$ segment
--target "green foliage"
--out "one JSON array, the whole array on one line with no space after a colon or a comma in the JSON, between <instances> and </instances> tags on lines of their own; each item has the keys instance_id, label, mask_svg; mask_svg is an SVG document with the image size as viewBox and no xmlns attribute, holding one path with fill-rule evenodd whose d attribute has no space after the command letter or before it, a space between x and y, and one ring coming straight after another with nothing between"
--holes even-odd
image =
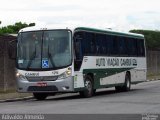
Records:
<instances>
[{"instance_id":1,"label":"green foliage","mask_svg":"<svg viewBox=\"0 0 160 120\"><path fill-rule=\"evenodd\" d=\"M13 25L9 25L5 27L0 28L0 35L7 34L14 34L18 33L19 30L26 27L35 26L35 23L25 24L27 23L18 22ZM0 22L1 22L1 21L0 20Z\"/></svg>"},{"instance_id":2,"label":"green foliage","mask_svg":"<svg viewBox=\"0 0 160 120\"><path fill-rule=\"evenodd\" d=\"M30 23L29 26L35 26L35 23Z\"/></svg>"},{"instance_id":3,"label":"green foliage","mask_svg":"<svg viewBox=\"0 0 160 120\"><path fill-rule=\"evenodd\" d=\"M147 48L152 49L160 49L160 31L145 30L130 30L130 32L135 33L143 34L145 36L146 44Z\"/></svg>"}]
</instances>

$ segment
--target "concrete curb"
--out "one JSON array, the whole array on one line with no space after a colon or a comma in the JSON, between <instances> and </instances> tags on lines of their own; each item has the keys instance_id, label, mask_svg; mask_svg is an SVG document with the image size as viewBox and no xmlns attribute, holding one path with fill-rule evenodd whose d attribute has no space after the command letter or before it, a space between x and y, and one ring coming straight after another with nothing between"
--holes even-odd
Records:
<instances>
[{"instance_id":1,"label":"concrete curb","mask_svg":"<svg viewBox=\"0 0 160 120\"><path fill-rule=\"evenodd\" d=\"M153 79L149 80L146 80L146 82L156 81L160 80L160 79Z\"/></svg>"},{"instance_id":2,"label":"concrete curb","mask_svg":"<svg viewBox=\"0 0 160 120\"><path fill-rule=\"evenodd\" d=\"M27 96L29 97L16 98L9 99L1 100L0 99L0 103L7 102L11 102L20 101L32 99L35 97L32 96Z\"/></svg>"}]
</instances>

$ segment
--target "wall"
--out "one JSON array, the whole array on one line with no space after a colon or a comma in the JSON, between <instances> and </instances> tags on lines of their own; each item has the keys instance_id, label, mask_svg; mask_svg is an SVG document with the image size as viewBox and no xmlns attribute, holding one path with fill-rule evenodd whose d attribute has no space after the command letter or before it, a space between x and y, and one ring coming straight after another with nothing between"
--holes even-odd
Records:
<instances>
[{"instance_id":1,"label":"wall","mask_svg":"<svg viewBox=\"0 0 160 120\"><path fill-rule=\"evenodd\" d=\"M148 75L160 75L160 51L151 51L151 50L147 52L147 65Z\"/></svg>"},{"instance_id":2,"label":"wall","mask_svg":"<svg viewBox=\"0 0 160 120\"><path fill-rule=\"evenodd\" d=\"M17 37L6 35L8 36L3 35L5 36L0 36L0 91L5 91L9 89L15 89L15 84L16 86L15 79L15 62L14 60L10 60L8 56L8 48L7 50L8 43L9 41L17 39L15 38Z\"/></svg>"}]
</instances>

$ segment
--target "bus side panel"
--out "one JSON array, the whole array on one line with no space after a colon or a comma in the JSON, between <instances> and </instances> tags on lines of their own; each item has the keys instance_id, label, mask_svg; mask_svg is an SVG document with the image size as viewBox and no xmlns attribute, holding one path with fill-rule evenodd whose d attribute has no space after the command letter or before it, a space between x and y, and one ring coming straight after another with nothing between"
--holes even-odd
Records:
<instances>
[{"instance_id":1,"label":"bus side panel","mask_svg":"<svg viewBox=\"0 0 160 120\"><path fill-rule=\"evenodd\" d=\"M120 67L120 61L122 58L120 57L102 57L96 56L98 57L92 56L85 56L83 62L82 61L81 72L82 70L84 75L88 74L92 74L93 75L94 85L94 89L102 88L112 86L117 86L117 84L124 84L125 79L125 75L127 71L129 71L134 68L133 66L125 67ZM113 61L113 66L109 66L107 60L109 59L113 59L118 61L118 63L114 62ZM127 59L128 58L123 58L125 59Z\"/></svg>"},{"instance_id":2,"label":"bus side panel","mask_svg":"<svg viewBox=\"0 0 160 120\"><path fill-rule=\"evenodd\" d=\"M136 84L137 83L146 81L146 70L144 69L134 69L132 70L131 71L131 83L135 84L134 83Z\"/></svg>"},{"instance_id":3,"label":"bus side panel","mask_svg":"<svg viewBox=\"0 0 160 120\"><path fill-rule=\"evenodd\" d=\"M127 71L129 71L131 76L131 82L134 83L138 83L146 80L146 61L145 57L140 58L132 57L103 57L85 56L81 67L81 71L83 71L83 74L92 74L94 79L94 87L95 89L100 88L112 86L117 86L117 84L124 84L125 82L125 76ZM109 64L108 61L109 60L115 60L118 62L113 62ZM128 62L129 61L131 62Z\"/></svg>"},{"instance_id":4,"label":"bus side panel","mask_svg":"<svg viewBox=\"0 0 160 120\"><path fill-rule=\"evenodd\" d=\"M147 70L146 65L146 58L144 57L140 58L137 58L137 67L136 68L131 70L131 82L133 83L137 83L141 82L146 81Z\"/></svg>"},{"instance_id":5,"label":"bus side panel","mask_svg":"<svg viewBox=\"0 0 160 120\"><path fill-rule=\"evenodd\" d=\"M83 73L81 72L75 71L74 76L74 89L80 88L84 88L84 86Z\"/></svg>"},{"instance_id":6,"label":"bus side panel","mask_svg":"<svg viewBox=\"0 0 160 120\"><path fill-rule=\"evenodd\" d=\"M116 84L124 83L125 73L127 72L122 72L117 74L116 74L103 78L100 79L100 85L110 85L113 84L111 85Z\"/></svg>"}]
</instances>

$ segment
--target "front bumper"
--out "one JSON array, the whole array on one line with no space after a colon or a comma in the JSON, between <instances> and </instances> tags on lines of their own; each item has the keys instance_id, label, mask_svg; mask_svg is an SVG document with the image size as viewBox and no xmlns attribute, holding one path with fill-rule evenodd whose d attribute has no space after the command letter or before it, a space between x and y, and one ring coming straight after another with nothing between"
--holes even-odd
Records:
<instances>
[{"instance_id":1,"label":"front bumper","mask_svg":"<svg viewBox=\"0 0 160 120\"><path fill-rule=\"evenodd\" d=\"M17 79L17 83L18 87L17 85L18 89L17 87L18 92L74 92L74 77L70 76L72 77L68 77L64 79L61 79L53 81L39 81L41 80L34 82L36 81L32 82L27 80L23 80ZM43 86L39 86L38 84L40 83L44 83L47 85Z\"/></svg>"}]
</instances>

